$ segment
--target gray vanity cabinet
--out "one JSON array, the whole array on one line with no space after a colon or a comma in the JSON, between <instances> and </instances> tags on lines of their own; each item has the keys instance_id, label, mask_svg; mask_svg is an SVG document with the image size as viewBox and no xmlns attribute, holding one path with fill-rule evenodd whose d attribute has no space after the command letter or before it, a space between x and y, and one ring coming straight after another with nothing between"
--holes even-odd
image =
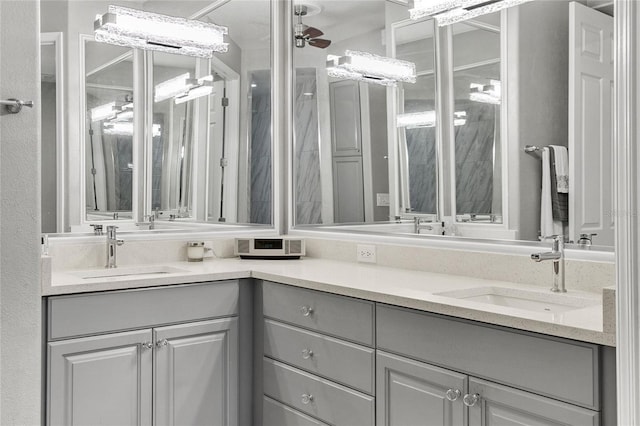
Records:
<instances>
[{"instance_id":1,"label":"gray vanity cabinet","mask_svg":"<svg viewBox=\"0 0 640 426\"><path fill-rule=\"evenodd\" d=\"M427 418L434 425L481 426L507 425L534 426L570 425L579 426L614 425L610 411L615 409L615 398L603 373L612 360L609 353L596 345L549 337L401 308L378 304L377 309L377 426L391 426L421 424L418 420Z\"/></svg>"},{"instance_id":2,"label":"gray vanity cabinet","mask_svg":"<svg viewBox=\"0 0 640 426\"><path fill-rule=\"evenodd\" d=\"M100 424L109 425L204 425L229 426L238 425L239 403L238 391L239 323L238 315L239 285L238 281L228 281L147 289L50 297L47 304L48 323L47 424L63 426Z\"/></svg>"},{"instance_id":3,"label":"gray vanity cabinet","mask_svg":"<svg viewBox=\"0 0 640 426\"><path fill-rule=\"evenodd\" d=\"M550 426L561 425L594 426L599 425L599 413L597 412L527 392L472 377L456 372L406 358L378 351L377 360L377 426L403 426L424 424L426 418L431 426ZM468 421L464 420L468 406Z\"/></svg>"},{"instance_id":4,"label":"gray vanity cabinet","mask_svg":"<svg viewBox=\"0 0 640 426\"><path fill-rule=\"evenodd\" d=\"M375 423L374 374L375 357L374 328L375 306L372 302L263 281L261 288L262 299L263 359L260 367L262 371L262 426L300 426L329 424L336 426L370 426Z\"/></svg>"},{"instance_id":5,"label":"gray vanity cabinet","mask_svg":"<svg viewBox=\"0 0 640 426\"><path fill-rule=\"evenodd\" d=\"M427 419L430 426L460 426L464 424L465 412L465 407L462 402L462 397L466 392L466 376L459 373L383 352L378 350L376 361L377 376L376 381L378 400L377 398L376 426L401 426L426 424Z\"/></svg>"},{"instance_id":6,"label":"gray vanity cabinet","mask_svg":"<svg viewBox=\"0 0 640 426\"><path fill-rule=\"evenodd\" d=\"M52 342L49 346L49 366L48 425L75 426L98 424L128 426L152 424L152 350L143 344L151 344L152 334L151 328L135 331L118 333Z\"/></svg>"}]
</instances>

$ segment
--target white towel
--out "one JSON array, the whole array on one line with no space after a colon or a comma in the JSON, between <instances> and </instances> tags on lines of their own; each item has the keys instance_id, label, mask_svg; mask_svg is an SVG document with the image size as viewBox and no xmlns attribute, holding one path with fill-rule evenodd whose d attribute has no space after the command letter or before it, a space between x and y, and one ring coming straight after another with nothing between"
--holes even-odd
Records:
<instances>
[{"instance_id":1,"label":"white towel","mask_svg":"<svg viewBox=\"0 0 640 426\"><path fill-rule=\"evenodd\" d=\"M541 202L540 227L541 237L539 238L543 241L556 235L563 235L563 226L561 221L553 220L551 193L551 177L550 152L548 147L544 147L542 150L542 179Z\"/></svg>"},{"instance_id":2,"label":"white towel","mask_svg":"<svg viewBox=\"0 0 640 426\"><path fill-rule=\"evenodd\" d=\"M569 174L568 151L566 147L562 146L553 145L549 145L550 148L554 149L555 165L555 170L557 186L557 193L569 193Z\"/></svg>"}]
</instances>

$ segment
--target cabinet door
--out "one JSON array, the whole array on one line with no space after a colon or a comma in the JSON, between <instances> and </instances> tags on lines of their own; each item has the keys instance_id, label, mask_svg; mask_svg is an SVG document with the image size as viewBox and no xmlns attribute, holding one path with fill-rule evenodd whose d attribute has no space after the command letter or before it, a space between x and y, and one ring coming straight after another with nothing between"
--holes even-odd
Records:
<instances>
[{"instance_id":1,"label":"cabinet door","mask_svg":"<svg viewBox=\"0 0 640 426\"><path fill-rule=\"evenodd\" d=\"M474 378L469 378L469 392L465 399L470 406L469 411L469 426L546 426L573 425L578 426L599 425L599 413L541 396ZM477 394L477 400L468 398Z\"/></svg>"},{"instance_id":2,"label":"cabinet door","mask_svg":"<svg viewBox=\"0 0 640 426\"><path fill-rule=\"evenodd\" d=\"M363 163L361 157L336 157L333 161L333 165L334 177L333 181L334 197L334 223L357 222L365 222Z\"/></svg>"},{"instance_id":3,"label":"cabinet door","mask_svg":"<svg viewBox=\"0 0 640 426\"><path fill-rule=\"evenodd\" d=\"M360 94L358 82L350 81L345 81L333 82L329 84L331 112L332 146L333 156L357 156L361 155L362 134L361 127Z\"/></svg>"},{"instance_id":4,"label":"cabinet door","mask_svg":"<svg viewBox=\"0 0 640 426\"><path fill-rule=\"evenodd\" d=\"M48 424L68 426L73 425L151 425L152 409L152 349L142 345L146 343L151 346L152 333L150 329L60 341L48 343L48 363L49 379L47 388L48 398Z\"/></svg>"},{"instance_id":5,"label":"cabinet door","mask_svg":"<svg viewBox=\"0 0 640 426\"><path fill-rule=\"evenodd\" d=\"M377 351L377 402L376 425L381 426L405 426L424 425L428 424L432 426L462 426L464 422L465 408L462 401L462 397L465 393L465 375L401 357Z\"/></svg>"},{"instance_id":6,"label":"cabinet door","mask_svg":"<svg viewBox=\"0 0 640 426\"><path fill-rule=\"evenodd\" d=\"M156 346L154 399L155 425L209 425L232 426L238 423L238 320L234 317L158 328L154 329Z\"/></svg>"}]
</instances>

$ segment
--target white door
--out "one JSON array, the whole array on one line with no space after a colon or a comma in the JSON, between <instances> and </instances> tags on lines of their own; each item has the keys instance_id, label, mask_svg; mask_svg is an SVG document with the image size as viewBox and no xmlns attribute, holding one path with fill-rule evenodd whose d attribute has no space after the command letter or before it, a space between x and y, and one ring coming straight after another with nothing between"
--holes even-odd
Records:
<instances>
[{"instance_id":1,"label":"white door","mask_svg":"<svg viewBox=\"0 0 640 426\"><path fill-rule=\"evenodd\" d=\"M614 222L612 150L613 128L613 18L602 13L572 1L570 5L569 91L569 167L570 171L569 186L569 239L575 241L579 240L581 234L598 234L593 239L593 244L613 246L614 242Z\"/></svg>"}]
</instances>

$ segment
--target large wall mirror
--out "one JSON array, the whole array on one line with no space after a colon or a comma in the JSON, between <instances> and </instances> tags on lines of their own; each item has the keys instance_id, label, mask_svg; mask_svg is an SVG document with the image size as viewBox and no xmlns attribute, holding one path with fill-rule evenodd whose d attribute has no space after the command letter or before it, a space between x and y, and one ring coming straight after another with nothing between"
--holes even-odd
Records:
<instances>
[{"instance_id":1,"label":"large wall mirror","mask_svg":"<svg viewBox=\"0 0 640 426\"><path fill-rule=\"evenodd\" d=\"M481 239L539 241L558 234L584 246L613 246L611 153L612 149L611 101L613 29L612 8L602 2L536 1L440 27L436 18L409 19L410 4L401 0L323 1L306 2L299 0L291 8L292 29L301 23L310 37L293 47L293 184L294 225L296 229L383 233ZM330 73L332 55L343 56L347 50L364 52L415 64L415 80L389 85Z\"/></svg>"},{"instance_id":2,"label":"large wall mirror","mask_svg":"<svg viewBox=\"0 0 640 426\"><path fill-rule=\"evenodd\" d=\"M58 144L58 152L64 152L65 167L54 173L65 185L64 197L52 201L65 206L63 216L42 232L89 232L92 224L116 224L124 230L214 230L242 224L271 226L273 222L272 184L271 95L271 0L170 1L151 0L147 1L49 1L42 4L42 31L60 31L68 48L61 59L65 66L66 89L62 115L56 125L67 130L65 140ZM93 23L96 15L104 14L110 4L174 16L195 19L228 27L228 52L215 54L210 60L170 53L146 51L100 43L93 38ZM169 93L166 88L178 80L206 82L207 93L197 96L183 96Z\"/></svg>"}]
</instances>

